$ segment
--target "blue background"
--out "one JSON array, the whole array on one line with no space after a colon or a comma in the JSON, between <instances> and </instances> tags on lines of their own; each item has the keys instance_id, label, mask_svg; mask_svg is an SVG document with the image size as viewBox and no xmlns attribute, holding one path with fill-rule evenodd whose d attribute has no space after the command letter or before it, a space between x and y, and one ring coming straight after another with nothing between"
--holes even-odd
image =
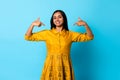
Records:
<instances>
[{"instance_id":1,"label":"blue background","mask_svg":"<svg viewBox=\"0 0 120 80\"><path fill-rule=\"evenodd\" d=\"M118 0L62 0L64 1L58 0L1 0L0 3L0 80L39 80L42 70L43 67L46 54L46 47L45 42L33 42L25 41L24 39L24 35L31 23L39 17L44 24L46 24L46 26L38 28L39 27L34 27L34 32L45 29L50 29L50 20L51 16L54 11L54 10L59 9L64 10L66 14L68 19L69 29L73 31L80 32L85 32L85 28L81 27L73 26L73 22L74 24L77 20L79 16L80 17L89 24L93 32L95 37L93 41L86 42L82 43L76 42L78 43L73 43L71 50L71 55L75 76L76 80L120 80L120 47L119 49L120 41L120 31L119 33L120 27L120 9L119 11L120 5L120 1Z\"/></svg>"}]
</instances>

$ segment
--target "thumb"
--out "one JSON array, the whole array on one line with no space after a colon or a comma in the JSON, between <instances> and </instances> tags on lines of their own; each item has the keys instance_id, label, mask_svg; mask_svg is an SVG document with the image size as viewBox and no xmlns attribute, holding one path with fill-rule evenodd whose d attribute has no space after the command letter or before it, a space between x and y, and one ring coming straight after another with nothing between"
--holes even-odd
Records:
<instances>
[{"instance_id":1,"label":"thumb","mask_svg":"<svg viewBox=\"0 0 120 80\"><path fill-rule=\"evenodd\" d=\"M82 18L78 17L78 21L81 21L81 19Z\"/></svg>"},{"instance_id":2,"label":"thumb","mask_svg":"<svg viewBox=\"0 0 120 80\"><path fill-rule=\"evenodd\" d=\"M40 17L38 17L36 21L40 21Z\"/></svg>"}]
</instances>

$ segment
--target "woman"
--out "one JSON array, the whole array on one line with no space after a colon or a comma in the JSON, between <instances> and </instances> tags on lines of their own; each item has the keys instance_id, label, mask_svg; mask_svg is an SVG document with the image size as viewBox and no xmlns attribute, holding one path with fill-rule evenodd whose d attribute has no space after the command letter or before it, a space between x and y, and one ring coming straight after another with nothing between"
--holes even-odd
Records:
<instances>
[{"instance_id":1,"label":"woman","mask_svg":"<svg viewBox=\"0 0 120 80\"><path fill-rule=\"evenodd\" d=\"M47 54L46 59L42 73L41 78L41 80L74 80L74 76L71 62L70 55L70 51L71 43L80 41L78 42L88 41L93 39L93 35L92 32L88 26L87 23L79 19L78 22L74 23L76 24L74 25L83 26L86 28L86 33L83 33L85 34L69 31L68 27L67 20L65 13L61 10L56 10L53 14L51 18L51 30L44 30L34 33L32 33L34 26L40 26L45 25L38 19L33 22L26 33L25 38L26 40L35 41L45 41L47 46Z\"/></svg>"}]
</instances>

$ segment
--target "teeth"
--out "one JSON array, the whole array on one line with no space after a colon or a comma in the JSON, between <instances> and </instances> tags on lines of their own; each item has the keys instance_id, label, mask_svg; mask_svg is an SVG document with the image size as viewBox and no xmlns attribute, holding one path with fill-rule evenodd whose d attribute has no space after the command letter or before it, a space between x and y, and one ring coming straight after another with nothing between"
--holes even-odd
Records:
<instances>
[{"instance_id":1,"label":"teeth","mask_svg":"<svg viewBox=\"0 0 120 80\"><path fill-rule=\"evenodd\" d=\"M61 22L56 22L58 24Z\"/></svg>"}]
</instances>

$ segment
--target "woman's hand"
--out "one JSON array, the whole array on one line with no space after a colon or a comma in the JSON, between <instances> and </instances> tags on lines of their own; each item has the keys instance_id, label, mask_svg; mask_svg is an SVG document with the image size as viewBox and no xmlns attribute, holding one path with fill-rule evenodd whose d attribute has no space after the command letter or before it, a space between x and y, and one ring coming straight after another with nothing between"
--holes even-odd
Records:
<instances>
[{"instance_id":1,"label":"woman's hand","mask_svg":"<svg viewBox=\"0 0 120 80\"><path fill-rule=\"evenodd\" d=\"M82 26L88 25L87 24L87 23L79 18L78 17L78 21L73 25Z\"/></svg>"},{"instance_id":2,"label":"woman's hand","mask_svg":"<svg viewBox=\"0 0 120 80\"><path fill-rule=\"evenodd\" d=\"M46 25L44 24L40 21L40 18L39 18L33 22L32 25L34 26L38 26L39 27L43 25L44 26Z\"/></svg>"},{"instance_id":3,"label":"woman's hand","mask_svg":"<svg viewBox=\"0 0 120 80\"><path fill-rule=\"evenodd\" d=\"M34 26L38 26L39 27L43 25L44 27L44 25L40 20L40 18L39 18L33 22L28 29L26 33L26 36L30 36L34 33L32 33Z\"/></svg>"},{"instance_id":4,"label":"woman's hand","mask_svg":"<svg viewBox=\"0 0 120 80\"><path fill-rule=\"evenodd\" d=\"M91 29L90 28L87 24L87 23L82 20L79 18L78 17L78 21L73 25L82 26L84 26L86 28L86 32L89 37L93 38L94 36L92 33Z\"/></svg>"}]
</instances>

